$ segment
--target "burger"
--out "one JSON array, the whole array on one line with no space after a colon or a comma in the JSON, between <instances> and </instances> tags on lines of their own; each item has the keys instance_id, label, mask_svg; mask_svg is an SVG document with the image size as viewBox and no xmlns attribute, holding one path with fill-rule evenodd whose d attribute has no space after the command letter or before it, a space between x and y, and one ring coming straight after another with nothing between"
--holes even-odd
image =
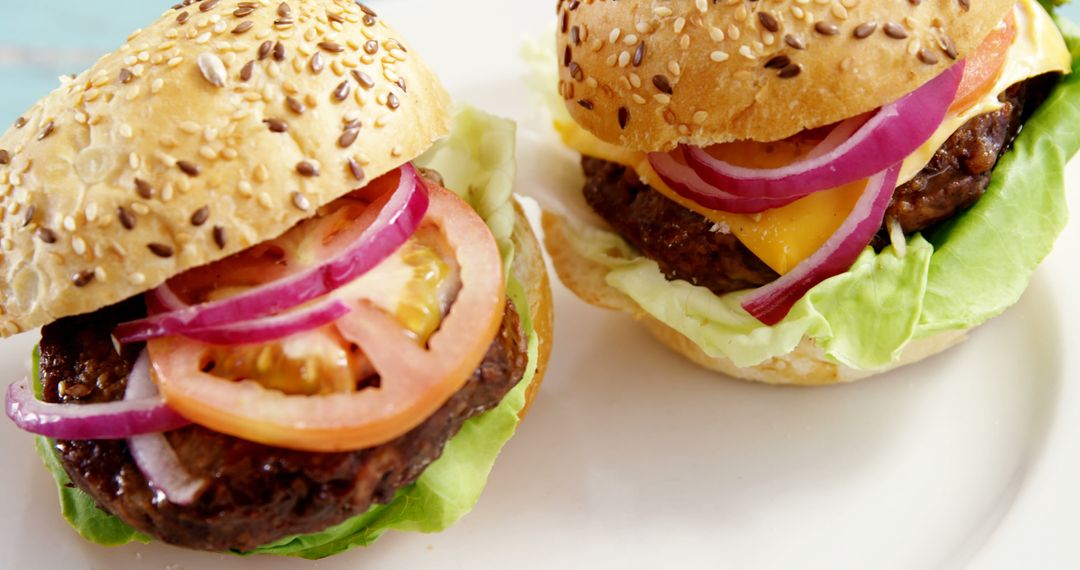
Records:
<instances>
[{"instance_id":1,"label":"burger","mask_svg":"<svg viewBox=\"0 0 1080 570\"><path fill-rule=\"evenodd\" d=\"M1076 128L1080 85L1071 72L1079 39L1076 28L1033 0L787 1L681 0L663 3L631 1L612 2L561 1L558 5L557 79L549 72L551 109L561 139L581 156L585 185L557 190L545 203L545 240L561 280L585 302L633 314L663 343L700 365L734 377L779 384L820 385L859 379L927 357L963 340L966 332L1014 304L1066 223L1062 168L1080 146Z\"/></svg>"},{"instance_id":2,"label":"burger","mask_svg":"<svg viewBox=\"0 0 1080 570\"><path fill-rule=\"evenodd\" d=\"M473 506L500 449L513 433L544 374L551 334L550 294L540 249L512 196L514 126L466 107L451 108L446 92L426 65L376 13L359 2L336 0L239 1L185 0L32 107L0 139L3 241L0 262L0 329L5 337L43 325L32 378L10 384L5 411L20 428L38 435L38 450L57 481L64 515L83 537L106 546L153 539L193 549L321 557L373 541L387 529L437 531L456 521Z\"/></svg>"}]
</instances>

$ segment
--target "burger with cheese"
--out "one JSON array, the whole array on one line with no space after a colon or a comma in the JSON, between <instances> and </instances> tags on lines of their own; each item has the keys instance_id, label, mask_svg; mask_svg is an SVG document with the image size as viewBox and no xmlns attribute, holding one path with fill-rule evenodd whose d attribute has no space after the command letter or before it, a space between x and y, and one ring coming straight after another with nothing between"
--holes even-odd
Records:
<instances>
[{"instance_id":1,"label":"burger with cheese","mask_svg":"<svg viewBox=\"0 0 1080 570\"><path fill-rule=\"evenodd\" d=\"M59 486L64 515L84 537L107 546L154 538L188 548L321 557L371 542L387 529L436 531L459 519L474 504L498 451L514 431L543 375L551 334L550 294L539 248L512 198L514 125L466 108L451 113L446 92L428 68L372 10L352 0L289 0L273 3L230 0L185 0L28 110L0 139L3 252L0 262L0 329L5 337L43 325L33 378L14 382L7 391L7 414L20 428L39 435L38 448Z\"/></svg>"},{"instance_id":2,"label":"burger with cheese","mask_svg":"<svg viewBox=\"0 0 1080 570\"><path fill-rule=\"evenodd\" d=\"M1036 266L1047 254L1066 221L1062 170L1080 144L1080 80L1069 75L1079 39L1074 28L1034 0L790 1L761 2L686 0L660 3L631 0L618 2L559 1L557 129L566 145L581 153L586 182L545 203L546 241L562 281L587 302L634 314L664 343L703 366L742 378L781 384L826 384L857 379L924 358L963 340L966 331L1003 311L1018 299Z\"/></svg>"}]
</instances>

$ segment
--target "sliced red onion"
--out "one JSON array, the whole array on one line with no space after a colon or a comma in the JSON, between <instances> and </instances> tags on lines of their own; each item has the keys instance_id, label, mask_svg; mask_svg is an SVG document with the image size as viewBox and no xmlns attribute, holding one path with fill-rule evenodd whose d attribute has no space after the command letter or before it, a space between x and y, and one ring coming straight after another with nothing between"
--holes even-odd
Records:
<instances>
[{"instance_id":1,"label":"sliced red onion","mask_svg":"<svg viewBox=\"0 0 1080 570\"><path fill-rule=\"evenodd\" d=\"M181 300L167 283L166 283L152 290L145 295L146 301L150 315L183 309L189 306Z\"/></svg>"},{"instance_id":2,"label":"sliced red onion","mask_svg":"<svg viewBox=\"0 0 1080 570\"><path fill-rule=\"evenodd\" d=\"M326 325L349 313L350 309L349 305L341 299L327 298L308 307L268 317L258 318L224 326L197 330L183 333L186 337L212 344L227 345L237 345L268 342L293 335L297 333Z\"/></svg>"},{"instance_id":3,"label":"sliced red onion","mask_svg":"<svg viewBox=\"0 0 1080 570\"><path fill-rule=\"evenodd\" d=\"M758 289L745 298L742 303L743 308L766 325L772 326L784 319L795 303L820 282L847 271L870 242L882 224L884 215L896 186L901 164L897 163L888 169L875 175L868 181L866 189L844 222L815 253L798 264L794 269L775 281Z\"/></svg>"},{"instance_id":4,"label":"sliced red onion","mask_svg":"<svg viewBox=\"0 0 1080 570\"><path fill-rule=\"evenodd\" d=\"M36 399L29 385L26 378L10 385L7 392L6 411L9 418L22 430L51 438L71 440L122 439L133 435L164 431L186 426L190 422L165 405L162 399L156 396L114 402L90 404L50 404Z\"/></svg>"},{"instance_id":5,"label":"sliced red onion","mask_svg":"<svg viewBox=\"0 0 1080 570\"><path fill-rule=\"evenodd\" d=\"M191 504L208 483L206 479L193 477L183 466L175 452L163 434L159 433L132 436L127 440L129 450L136 464L152 487L164 494L170 502L181 505ZM129 376L125 393L125 402L158 397L158 391L150 375L148 354L145 349L140 355Z\"/></svg>"},{"instance_id":6,"label":"sliced red onion","mask_svg":"<svg viewBox=\"0 0 1080 570\"><path fill-rule=\"evenodd\" d=\"M375 219L345 251L319 265L291 276L252 289L230 298L163 313L119 325L113 335L122 343L131 343L207 329L279 313L327 294L359 277L386 259L412 236L426 214L428 203L426 189L411 164L401 166L399 184Z\"/></svg>"},{"instance_id":7,"label":"sliced red onion","mask_svg":"<svg viewBox=\"0 0 1080 570\"><path fill-rule=\"evenodd\" d=\"M768 198L745 198L723 192L707 184L693 169L675 158L684 152L681 148L669 153L653 153L648 156L650 164L664 182L676 193L707 208L735 213L756 213L784 206L796 200L797 198L776 199Z\"/></svg>"},{"instance_id":8,"label":"sliced red onion","mask_svg":"<svg viewBox=\"0 0 1080 570\"><path fill-rule=\"evenodd\" d=\"M738 196L753 198L799 198L819 191L838 187L870 176L900 162L927 141L941 124L954 98L963 75L964 65L962 60L909 94L879 110L840 145L832 135L821 143L827 151L814 150L805 158L783 167L770 169L741 167L713 157L705 149L689 146L683 147L687 163L698 173L710 189L706 195L723 197ZM843 122L834 131L852 126L849 122Z\"/></svg>"}]
</instances>

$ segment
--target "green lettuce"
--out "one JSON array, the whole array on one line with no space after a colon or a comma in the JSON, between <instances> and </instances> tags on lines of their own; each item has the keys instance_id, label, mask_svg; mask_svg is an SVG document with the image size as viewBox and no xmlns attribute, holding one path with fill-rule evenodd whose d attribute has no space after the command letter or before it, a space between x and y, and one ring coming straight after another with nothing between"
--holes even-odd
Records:
<instances>
[{"instance_id":1,"label":"green lettuce","mask_svg":"<svg viewBox=\"0 0 1080 570\"><path fill-rule=\"evenodd\" d=\"M910 341L937 333L967 329L998 315L1018 300L1038 264L1046 257L1067 221L1063 170L1080 144L1080 34L1072 23L1056 18L1073 57L1073 73L1063 79L1029 121L996 168L986 194L970 211L926 236L911 236L902 256L890 247L877 254L869 247L848 272L822 282L797 303L786 318L775 326L765 326L739 307L747 291L717 297L705 288L666 279L657 266L613 233L571 223L571 242L579 253L609 268L606 282L629 297L647 313L691 339L709 356L730 358L737 366L751 366L790 352L804 336L812 338L830 360L861 370L877 370L895 362Z\"/></svg>"},{"instance_id":2,"label":"green lettuce","mask_svg":"<svg viewBox=\"0 0 1080 570\"><path fill-rule=\"evenodd\" d=\"M387 531L441 532L472 510L479 497L498 453L516 430L528 387L534 378L538 359L538 339L533 325L524 286L508 276L507 291L528 336L528 366L522 379L495 409L467 421L459 433L448 442L441 457L429 466L416 483L400 491L389 504L375 506L365 513L321 532L285 538L243 554L268 554L318 559L355 547L369 545ZM467 107L458 107L451 135L414 162L418 165L439 170L449 187L455 189L485 219L500 246L506 268L510 267L515 251L510 237L514 227L513 184L515 172L515 124ZM73 486L56 458L53 442L39 437L36 448L58 484L63 517L87 540L110 547L136 541L146 543L151 539L98 508L89 496ZM38 366L36 350L34 368L36 376Z\"/></svg>"}]
</instances>

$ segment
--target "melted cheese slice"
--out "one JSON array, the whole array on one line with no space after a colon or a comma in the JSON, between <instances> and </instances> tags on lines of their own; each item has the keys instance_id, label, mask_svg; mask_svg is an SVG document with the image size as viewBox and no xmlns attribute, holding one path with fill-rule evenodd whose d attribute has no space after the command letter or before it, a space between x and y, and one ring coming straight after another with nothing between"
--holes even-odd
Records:
<instances>
[{"instance_id":1,"label":"melted cheese slice","mask_svg":"<svg viewBox=\"0 0 1080 570\"><path fill-rule=\"evenodd\" d=\"M682 206L698 213L736 235L750 250L778 273L784 274L821 247L832 233L837 230L858 199L864 185L858 183L813 194L786 206L755 214L736 214L709 209L679 195L664 184L649 163L645 153L629 150L602 141L576 124L559 121L554 125L566 145L581 153L632 167L644 182ZM909 181L927 165L937 150L971 118L1000 109L998 95L1012 85L1029 78L1052 72L1068 73L1071 58L1063 39L1049 15L1035 0L1019 0L1014 9L1017 29L1016 38L1008 53L1003 69L993 88L977 103L957 113L950 112L932 137L904 161L898 185Z\"/></svg>"}]
</instances>

